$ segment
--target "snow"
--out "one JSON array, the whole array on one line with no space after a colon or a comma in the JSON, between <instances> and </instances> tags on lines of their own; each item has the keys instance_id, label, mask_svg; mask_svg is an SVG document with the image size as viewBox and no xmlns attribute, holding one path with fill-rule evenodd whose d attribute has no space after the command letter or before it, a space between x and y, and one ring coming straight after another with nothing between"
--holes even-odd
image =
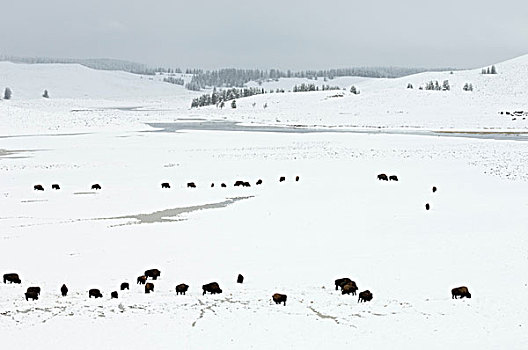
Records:
<instances>
[{"instance_id":1,"label":"snow","mask_svg":"<svg viewBox=\"0 0 528 350\"><path fill-rule=\"evenodd\" d=\"M335 92L269 94L239 100L237 110L212 108L188 109L193 94L177 86L122 73L93 71L70 65L41 65L42 82L54 81L57 94L64 83L74 85L66 71L86 71L85 98L81 89L46 101L32 96L30 66L1 64L0 73L12 77L14 100L0 102L0 271L20 273L22 285L0 284L0 334L5 348L76 349L202 348L324 348L338 346L369 348L437 348L456 347L525 349L526 343L528 240L524 232L528 193L526 141L464 137L345 133L290 133L207 131L154 132L145 122L199 118L261 124L356 125L366 128L480 130L522 130L524 125L498 116L496 111L522 109L526 57L496 65L498 76L482 76L478 71L429 73L393 80L366 80L356 83L362 94L324 99ZM357 303L357 296L345 296L334 290L334 279L350 276L362 290L369 289L375 297L370 303ZM150 267L162 270L154 292L146 296L134 279ZM454 89L449 92L418 91L417 86L432 79L442 81L446 75ZM465 284L474 296L470 299L451 300L450 289ZM224 293L201 296L202 284L218 281ZM27 301L22 297L27 286L43 287L39 301ZM277 292L289 295L286 306L272 304L271 295ZM105 90L98 75L103 73L120 88ZM174 287L181 282L191 286L186 296L175 296ZM398 174L399 182L377 181L378 173ZM127 280L131 291L120 291L117 301L109 295ZM89 288L101 288L103 299L87 298ZM477 89L467 94L458 88L467 81ZM252 182L250 188L232 187L240 179ZM396 121L394 115L379 110L406 110ZM61 298L60 286L65 282L71 293ZM235 283L239 272L245 276L244 285ZM43 184L45 192L33 191L34 184ZM51 183L60 183L61 191L51 191ZM92 183L101 183L101 191L90 190ZM161 189L160 182L171 182L171 189ZM268 101L269 109L251 107ZM197 184L196 190L185 187L190 180ZM416 85L413 91L405 89L408 81ZM27 93L14 86L28 86Z\"/></svg>"}]
</instances>

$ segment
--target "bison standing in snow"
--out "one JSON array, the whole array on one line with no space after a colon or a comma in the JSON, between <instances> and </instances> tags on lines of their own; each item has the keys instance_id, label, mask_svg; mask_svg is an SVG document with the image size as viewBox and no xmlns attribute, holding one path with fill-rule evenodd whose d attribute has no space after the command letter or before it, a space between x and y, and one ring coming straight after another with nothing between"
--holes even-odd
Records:
<instances>
[{"instance_id":1,"label":"bison standing in snow","mask_svg":"<svg viewBox=\"0 0 528 350\"><path fill-rule=\"evenodd\" d=\"M113 298L117 299L118 297L118 293L117 291L113 291L112 293L111 291L111 299L115 299Z\"/></svg>"},{"instance_id":2,"label":"bison standing in snow","mask_svg":"<svg viewBox=\"0 0 528 350\"><path fill-rule=\"evenodd\" d=\"M207 291L208 292L211 294L220 294L222 293L222 289L220 289L219 284L216 282L212 282L202 286L203 291L203 295L205 295Z\"/></svg>"},{"instance_id":3,"label":"bison standing in snow","mask_svg":"<svg viewBox=\"0 0 528 350\"><path fill-rule=\"evenodd\" d=\"M286 305L287 295L276 293L272 296L273 301L277 304L284 303L284 307Z\"/></svg>"},{"instance_id":4,"label":"bison standing in snow","mask_svg":"<svg viewBox=\"0 0 528 350\"><path fill-rule=\"evenodd\" d=\"M100 291L99 289L90 289L89 292L89 298L93 297L92 296L97 299L98 298L102 298L103 296Z\"/></svg>"},{"instance_id":5,"label":"bison standing in snow","mask_svg":"<svg viewBox=\"0 0 528 350\"><path fill-rule=\"evenodd\" d=\"M156 269L149 269L151 270L146 270L144 274L147 278L150 277L154 280L158 280L157 279L160 275L161 274L160 270Z\"/></svg>"},{"instance_id":6,"label":"bison standing in snow","mask_svg":"<svg viewBox=\"0 0 528 350\"><path fill-rule=\"evenodd\" d=\"M56 190L60 190L60 188L59 184L52 184L52 189Z\"/></svg>"},{"instance_id":7,"label":"bison standing in snow","mask_svg":"<svg viewBox=\"0 0 528 350\"><path fill-rule=\"evenodd\" d=\"M392 181L398 181L398 177L395 175L391 175L390 177L389 175L389 180Z\"/></svg>"},{"instance_id":8,"label":"bison standing in snow","mask_svg":"<svg viewBox=\"0 0 528 350\"><path fill-rule=\"evenodd\" d=\"M283 182L287 179L283 176L281 176L279 180L279 182Z\"/></svg>"},{"instance_id":9,"label":"bison standing in snow","mask_svg":"<svg viewBox=\"0 0 528 350\"><path fill-rule=\"evenodd\" d=\"M163 189L165 188L170 189L170 184L166 182L161 184L161 188Z\"/></svg>"},{"instance_id":10,"label":"bison standing in snow","mask_svg":"<svg viewBox=\"0 0 528 350\"><path fill-rule=\"evenodd\" d=\"M27 302L30 299L34 300L38 300L39 296L39 294L37 292L33 291L29 291L25 293L25 298Z\"/></svg>"},{"instance_id":11,"label":"bison standing in snow","mask_svg":"<svg viewBox=\"0 0 528 350\"><path fill-rule=\"evenodd\" d=\"M187 187L190 188L196 188L196 186L194 182L189 182L188 184L187 182Z\"/></svg>"},{"instance_id":12,"label":"bison standing in snow","mask_svg":"<svg viewBox=\"0 0 528 350\"><path fill-rule=\"evenodd\" d=\"M152 283L146 283L145 286L145 294L149 294L150 292L154 292L154 284Z\"/></svg>"},{"instance_id":13,"label":"bison standing in snow","mask_svg":"<svg viewBox=\"0 0 528 350\"><path fill-rule=\"evenodd\" d=\"M185 294L189 287L188 285L182 283L182 284L177 285L175 289L176 289L176 295L180 294L185 295Z\"/></svg>"},{"instance_id":14,"label":"bison standing in snow","mask_svg":"<svg viewBox=\"0 0 528 350\"><path fill-rule=\"evenodd\" d=\"M91 187L92 190L101 190L101 186L98 184L93 184Z\"/></svg>"},{"instance_id":15,"label":"bison standing in snow","mask_svg":"<svg viewBox=\"0 0 528 350\"><path fill-rule=\"evenodd\" d=\"M338 290L339 286L341 288L346 284L354 281L350 280L352 279L346 278L335 279L335 290Z\"/></svg>"},{"instance_id":16,"label":"bison standing in snow","mask_svg":"<svg viewBox=\"0 0 528 350\"><path fill-rule=\"evenodd\" d=\"M357 292L358 288L355 282L353 281L350 282L342 286L342 293L343 295L348 294L356 295L356 290Z\"/></svg>"},{"instance_id":17,"label":"bison standing in snow","mask_svg":"<svg viewBox=\"0 0 528 350\"><path fill-rule=\"evenodd\" d=\"M372 293L368 290L362 291L364 292L359 293L358 303L360 302L364 302L371 301L373 297Z\"/></svg>"},{"instance_id":18,"label":"bison standing in snow","mask_svg":"<svg viewBox=\"0 0 528 350\"><path fill-rule=\"evenodd\" d=\"M386 174L379 174L377 177L378 180L388 181L388 178Z\"/></svg>"},{"instance_id":19,"label":"bison standing in snow","mask_svg":"<svg viewBox=\"0 0 528 350\"><path fill-rule=\"evenodd\" d=\"M469 292L467 287L463 286L461 287L453 288L451 292L452 296L452 299L462 298L466 297L467 298L471 298L471 293Z\"/></svg>"},{"instance_id":20,"label":"bison standing in snow","mask_svg":"<svg viewBox=\"0 0 528 350\"><path fill-rule=\"evenodd\" d=\"M129 290L129 283L125 282L123 282L120 286L120 290L122 291L126 289Z\"/></svg>"},{"instance_id":21,"label":"bison standing in snow","mask_svg":"<svg viewBox=\"0 0 528 350\"><path fill-rule=\"evenodd\" d=\"M27 290L28 293L33 293L33 292L37 294L38 295L40 295L41 292L41 288L39 287L28 287Z\"/></svg>"},{"instance_id":22,"label":"bison standing in snow","mask_svg":"<svg viewBox=\"0 0 528 350\"><path fill-rule=\"evenodd\" d=\"M61 294L63 297L67 296L68 290L67 286L64 284L63 284L60 290L61 290Z\"/></svg>"},{"instance_id":23,"label":"bison standing in snow","mask_svg":"<svg viewBox=\"0 0 528 350\"><path fill-rule=\"evenodd\" d=\"M147 278L144 274L143 276L139 276L137 279L137 284L145 284L147 279Z\"/></svg>"},{"instance_id":24,"label":"bison standing in snow","mask_svg":"<svg viewBox=\"0 0 528 350\"><path fill-rule=\"evenodd\" d=\"M40 191L44 191L44 189L42 185L38 184L36 185L34 185L34 190Z\"/></svg>"},{"instance_id":25,"label":"bison standing in snow","mask_svg":"<svg viewBox=\"0 0 528 350\"><path fill-rule=\"evenodd\" d=\"M20 284L21 282L21 281L18 274L14 273L10 273L8 274L4 274L3 277L3 282L5 283L9 282L11 283Z\"/></svg>"}]
</instances>

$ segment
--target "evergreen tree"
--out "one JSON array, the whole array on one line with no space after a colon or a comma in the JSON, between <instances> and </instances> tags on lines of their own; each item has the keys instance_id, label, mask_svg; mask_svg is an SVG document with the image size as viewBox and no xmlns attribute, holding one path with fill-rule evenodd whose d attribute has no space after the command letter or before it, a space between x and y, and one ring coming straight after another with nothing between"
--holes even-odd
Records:
<instances>
[{"instance_id":1,"label":"evergreen tree","mask_svg":"<svg viewBox=\"0 0 528 350\"><path fill-rule=\"evenodd\" d=\"M497 74L496 68L493 64L491 68L491 73L489 74Z\"/></svg>"},{"instance_id":2,"label":"evergreen tree","mask_svg":"<svg viewBox=\"0 0 528 350\"><path fill-rule=\"evenodd\" d=\"M10 88L8 86L6 89L5 87L4 95L4 99L6 100L10 100L12 95L12 92Z\"/></svg>"},{"instance_id":3,"label":"evergreen tree","mask_svg":"<svg viewBox=\"0 0 528 350\"><path fill-rule=\"evenodd\" d=\"M410 83L408 83L407 88L408 89L413 89L413 85Z\"/></svg>"},{"instance_id":4,"label":"evergreen tree","mask_svg":"<svg viewBox=\"0 0 528 350\"><path fill-rule=\"evenodd\" d=\"M236 104L236 100L233 100L231 103L231 108L235 109L236 108L237 108Z\"/></svg>"},{"instance_id":5,"label":"evergreen tree","mask_svg":"<svg viewBox=\"0 0 528 350\"><path fill-rule=\"evenodd\" d=\"M225 105L225 101L224 103L223 99L220 103L220 108L223 109Z\"/></svg>"},{"instance_id":6,"label":"evergreen tree","mask_svg":"<svg viewBox=\"0 0 528 350\"><path fill-rule=\"evenodd\" d=\"M450 89L449 81L447 80L445 80L443 81L442 90L447 91L451 90Z\"/></svg>"},{"instance_id":7,"label":"evergreen tree","mask_svg":"<svg viewBox=\"0 0 528 350\"><path fill-rule=\"evenodd\" d=\"M49 98L48 90L44 90L44 92L42 96L42 97L47 98Z\"/></svg>"}]
</instances>

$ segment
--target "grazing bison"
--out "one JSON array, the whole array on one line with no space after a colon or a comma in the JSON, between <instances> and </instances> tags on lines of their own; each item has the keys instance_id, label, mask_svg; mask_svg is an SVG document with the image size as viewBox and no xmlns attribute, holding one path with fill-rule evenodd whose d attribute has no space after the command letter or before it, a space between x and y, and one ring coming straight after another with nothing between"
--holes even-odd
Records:
<instances>
[{"instance_id":1,"label":"grazing bison","mask_svg":"<svg viewBox=\"0 0 528 350\"><path fill-rule=\"evenodd\" d=\"M222 293L222 289L220 289L219 284L216 282L212 282L202 286L203 291L203 295L205 295L207 291L208 292L211 294L218 294Z\"/></svg>"},{"instance_id":2,"label":"grazing bison","mask_svg":"<svg viewBox=\"0 0 528 350\"><path fill-rule=\"evenodd\" d=\"M256 185L261 185L263 182L260 178L256 183Z\"/></svg>"},{"instance_id":3,"label":"grazing bison","mask_svg":"<svg viewBox=\"0 0 528 350\"><path fill-rule=\"evenodd\" d=\"M93 297L92 296L97 299L98 298L102 298L103 296L100 291L99 289L90 289L89 292L89 298Z\"/></svg>"},{"instance_id":4,"label":"grazing bison","mask_svg":"<svg viewBox=\"0 0 528 350\"><path fill-rule=\"evenodd\" d=\"M225 183L222 183L221 186L222 188L226 188L227 187Z\"/></svg>"},{"instance_id":5,"label":"grazing bison","mask_svg":"<svg viewBox=\"0 0 528 350\"><path fill-rule=\"evenodd\" d=\"M362 291L364 292L359 293L358 303L360 302L364 302L371 301L373 297L372 293L368 290Z\"/></svg>"},{"instance_id":6,"label":"grazing bison","mask_svg":"<svg viewBox=\"0 0 528 350\"><path fill-rule=\"evenodd\" d=\"M27 290L28 293L33 292L37 294L38 295L40 295L41 289L40 287L28 287Z\"/></svg>"},{"instance_id":7,"label":"grazing bison","mask_svg":"<svg viewBox=\"0 0 528 350\"><path fill-rule=\"evenodd\" d=\"M467 298L471 298L471 294L468 290L468 288L464 286L461 286L463 287L453 288L451 292L452 296L452 299L462 298L466 297Z\"/></svg>"},{"instance_id":8,"label":"grazing bison","mask_svg":"<svg viewBox=\"0 0 528 350\"><path fill-rule=\"evenodd\" d=\"M196 188L196 186L194 182L189 182L188 184L187 182L187 187L190 188Z\"/></svg>"},{"instance_id":9,"label":"grazing bison","mask_svg":"<svg viewBox=\"0 0 528 350\"><path fill-rule=\"evenodd\" d=\"M60 190L60 186L57 184L52 184L52 189L56 190Z\"/></svg>"},{"instance_id":10,"label":"grazing bison","mask_svg":"<svg viewBox=\"0 0 528 350\"><path fill-rule=\"evenodd\" d=\"M38 184L39 185L34 185L34 190L40 191L44 191L44 189L42 185Z\"/></svg>"},{"instance_id":11,"label":"grazing bison","mask_svg":"<svg viewBox=\"0 0 528 350\"><path fill-rule=\"evenodd\" d=\"M356 292L358 289L355 282L353 281L351 281L343 286L342 289L342 295L349 294L356 295Z\"/></svg>"},{"instance_id":12,"label":"grazing bison","mask_svg":"<svg viewBox=\"0 0 528 350\"><path fill-rule=\"evenodd\" d=\"M388 181L388 178L386 174L379 174L377 177L378 180L381 180Z\"/></svg>"},{"instance_id":13,"label":"grazing bison","mask_svg":"<svg viewBox=\"0 0 528 350\"><path fill-rule=\"evenodd\" d=\"M20 284L21 282L21 281L18 274L14 273L8 273L10 274L5 274L3 275L3 279L4 283L10 282L11 283Z\"/></svg>"},{"instance_id":14,"label":"grazing bison","mask_svg":"<svg viewBox=\"0 0 528 350\"><path fill-rule=\"evenodd\" d=\"M176 290L176 295L180 294L185 295L189 287L188 285L184 284L180 284L175 288Z\"/></svg>"},{"instance_id":15,"label":"grazing bison","mask_svg":"<svg viewBox=\"0 0 528 350\"><path fill-rule=\"evenodd\" d=\"M129 290L129 283L125 282L123 282L120 286L120 290L122 291L126 289Z\"/></svg>"},{"instance_id":16,"label":"grazing bison","mask_svg":"<svg viewBox=\"0 0 528 350\"><path fill-rule=\"evenodd\" d=\"M159 278L161 273L159 269L149 269L151 270L146 270L144 274L147 278L150 277L154 280L157 280L158 276Z\"/></svg>"},{"instance_id":17,"label":"grazing bison","mask_svg":"<svg viewBox=\"0 0 528 350\"><path fill-rule=\"evenodd\" d=\"M33 291L29 291L25 293L25 298L27 302L30 299L34 300L38 300L39 296L39 294Z\"/></svg>"},{"instance_id":18,"label":"grazing bison","mask_svg":"<svg viewBox=\"0 0 528 350\"><path fill-rule=\"evenodd\" d=\"M281 176L279 180L279 182L283 182L287 179L283 176Z\"/></svg>"},{"instance_id":19,"label":"grazing bison","mask_svg":"<svg viewBox=\"0 0 528 350\"><path fill-rule=\"evenodd\" d=\"M391 175L390 177L389 175L389 180L392 181L398 181L398 177L395 175Z\"/></svg>"},{"instance_id":20,"label":"grazing bison","mask_svg":"<svg viewBox=\"0 0 528 350\"><path fill-rule=\"evenodd\" d=\"M101 186L98 184L93 184L91 187L92 190L101 190Z\"/></svg>"},{"instance_id":21,"label":"grazing bison","mask_svg":"<svg viewBox=\"0 0 528 350\"><path fill-rule=\"evenodd\" d=\"M435 186L432 187L432 191L434 194L437 190L437 187Z\"/></svg>"},{"instance_id":22,"label":"grazing bison","mask_svg":"<svg viewBox=\"0 0 528 350\"><path fill-rule=\"evenodd\" d=\"M250 183L248 182L243 182L242 186L245 187L251 187Z\"/></svg>"},{"instance_id":23,"label":"grazing bison","mask_svg":"<svg viewBox=\"0 0 528 350\"><path fill-rule=\"evenodd\" d=\"M295 181L298 182L300 178L299 176L296 176Z\"/></svg>"},{"instance_id":24,"label":"grazing bison","mask_svg":"<svg viewBox=\"0 0 528 350\"><path fill-rule=\"evenodd\" d=\"M426 210L430 210L430 204L428 203L427 202L425 206Z\"/></svg>"},{"instance_id":25,"label":"grazing bison","mask_svg":"<svg viewBox=\"0 0 528 350\"><path fill-rule=\"evenodd\" d=\"M166 188L170 189L170 184L166 182L164 183L162 183L161 186L162 189Z\"/></svg>"},{"instance_id":26,"label":"grazing bison","mask_svg":"<svg viewBox=\"0 0 528 350\"><path fill-rule=\"evenodd\" d=\"M280 304L282 302L284 303L284 307L286 305L287 295L276 293L272 296L273 301L277 304Z\"/></svg>"},{"instance_id":27,"label":"grazing bison","mask_svg":"<svg viewBox=\"0 0 528 350\"><path fill-rule=\"evenodd\" d=\"M244 181L238 180L237 180L234 185L235 187L242 186L244 185Z\"/></svg>"},{"instance_id":28,"label":"grazing bison","mask_svg":"<svg viewBox=\"0 0 528 350\"><path fill-rule=\"evenodd\" d=\"M111 291L111 299L118 298L118 293L117 291L113 291L112 293Z\"/></svg>"},{"instance_id":29,"label":"grazing bison","mask_svg":"<svg viewBox=\"0 0 528 350\"><path fill-rule=\"evenodd\" d=\"M139 276L137 279L137 284L145 284L147 279L147 277L143 275L144 276Z\"/></svg>"},{"instance_id":30,"label":"grazing bison","mask_svg":"<svg viewBox=\"0 0 528 350\"><path fill-rule=\"evenodd\" d=\"M63 297L67 296L68 290L67 286L64 284L63 284L60 290L61 290L61 293Z\"/></svg>"},{"instance_id":31,"label":"grazing bison","mask_svg":"<svg viewBox=\"0 0 528 350\"><path fill-rule=\"evenodd\" d=\"M145 286L145 294L149 294L150 292L154 292L154 284L152 283L146 283Z\"/></svg>"},{"instance_id":32,"label":"grazing bison","mask_svg":"<svg viewBox=\"0 0 528 350\"><path fill-rule=\"evenodd\" d=\"M237 283L238 283L242 284L244 280L244 276L240 274L239 274L237 278Z\"/></svg>"},{"instance_id":33,"label":"grazing bison","mask_svg":"<svg viewBox=\"0 0 528 350\"><path fill-rule=\"evenodd\" d=\"M340 278L335 280L335 290L338 290L338 287L342 288L345 284L353 282L351 279L347 278Z\"/></svg>"}]
</instances>

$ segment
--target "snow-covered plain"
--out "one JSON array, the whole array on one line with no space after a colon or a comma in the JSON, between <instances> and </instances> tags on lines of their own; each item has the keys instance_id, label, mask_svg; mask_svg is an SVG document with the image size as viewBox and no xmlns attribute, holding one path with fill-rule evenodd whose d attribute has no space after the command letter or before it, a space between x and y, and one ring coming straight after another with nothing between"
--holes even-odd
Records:
<instances>
[{"instance_id":1,"label":"snow-covered plain","mask_svg":"<svg viewBox=\"0 0 528 350\"><path fill-rule=\"evenodd\" d=\"M528 154L525 141L391 134L230 132L210 131L155 132L145 122L205 119L276 125L316 125L324 127L405 130L523 131L527 125L496 114L500 111L526 110L528 57L497 65L498 76L483 76L477 71L429 73L393 80L354 80L362 94L328 98L337 92L268 94L239 100L237 109L187 109L194 94L180 87L131 74L93 71L74 65L29 66L0 63L0 78L9 77L14 99L0 102L0 273L19 272L22 285L0 284L0 337L5 348L66 349L207 348L327 348L337 345L365 348L434 348L525 349L528 341L526 317L528 313L528 237L526 231ZM334 289L334 279L348 276L375 295L371 303L357 303L357 296L344 296ZM134 279L152 267L162 271L153 294L146 295ZM451 92L421 91L416 88L430 80L451 80ZM451 300L450 289L466 284L474 298ZM201 285L216 280L224 293L202 296ZM28 286L43 287L39 301L25 301L23 294ZM399 182L379 182L375 176L381 172L399 175ZM272 304L271 295L276 292L288 294L286 306ZM174 287L181 282L191 286L186 296L175 296ZM119 292L119 299L110 300L110 293L129 281L131 290ZM96 300L87 298L89 288L100 288L104 297ZM252 182L251 188L232 187L238 178ZM78 84L70 78L81 71L89 82ZM63 299L58 288L66 282L71 293ZM465 81L474 84L475 92L460 91ZM53 98L46 100L38 97L46 87ZM245 275L245 284L235 284L238 273ZM89 190L92 183L101 183L102 191ZM43 184L45 192L33 191L34 184ZM195 190L184 186L189 180L198 184ZM51 183L60 183L61 191L51 191ZM171 182L171 189L160 189L161 182ZM405 89L408 82L414 83L414 90ZM40 75L28 74L34 68Z\"/></svg>"}]
</instances>

